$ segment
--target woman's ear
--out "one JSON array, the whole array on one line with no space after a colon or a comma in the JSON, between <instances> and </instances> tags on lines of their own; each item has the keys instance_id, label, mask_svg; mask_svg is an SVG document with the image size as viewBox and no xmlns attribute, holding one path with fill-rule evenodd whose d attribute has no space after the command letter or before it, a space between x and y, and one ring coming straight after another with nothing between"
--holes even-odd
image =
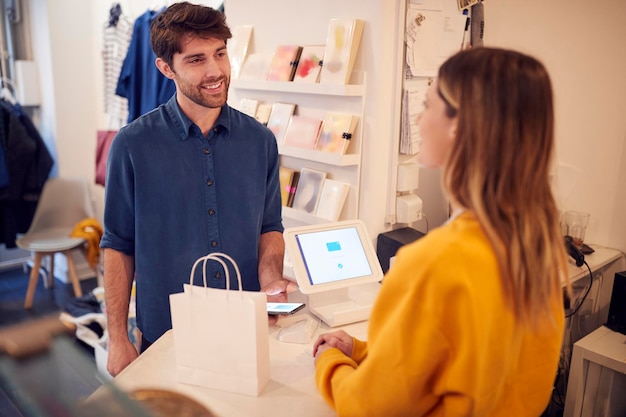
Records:
<instances>
[{"instance_id":1,"label":"woman's ear","mask_svg":"<svg viewBox=\"0 0 626 417\"><path fill-rule=\"evenodd\" d=\"M455 140L457 135L458 123L458 116L455 116L452 120L450 124L449 131L449 135L451 140Z\"/></svg>"},{"instance_id":2,"label":"woman's ear","mask_svg":"<svg viewBox=\"0 0 626 417\"><path fill-rule=\"evenodd\" d=\"M173 79L175 75L175 73L172 69L168 63L161 58L156 58L155 63L155 64L159 70L163 75L169 79Z\"/></svg>"}]
</instances>

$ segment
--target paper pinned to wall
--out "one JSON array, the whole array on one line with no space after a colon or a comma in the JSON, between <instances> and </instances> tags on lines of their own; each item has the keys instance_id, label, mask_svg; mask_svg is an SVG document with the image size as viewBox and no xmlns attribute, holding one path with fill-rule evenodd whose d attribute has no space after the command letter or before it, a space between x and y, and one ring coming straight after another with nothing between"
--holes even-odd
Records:
<instances>
[{"instance_id":1,"label":"paper pinned to wall","mask_svg":"<svg viewBox=\"0 0 626 417\"><path fill-rule=\"evenodd\" d=\"M421 140L417 124L417 116L423 109L423 105L429 83L429 79L425 79L415 80L406 85L403 93L402 114L402 129L399 153L409 155L413 155L418 154Z\"/></svg>"},{"instance_id":2,"label":"paper pinned to wall","mask_svg":"<svg viewBox=\"0 0 626 417\"><path fill-rule=\"evenodd\" d=\"M406 16L406 27L405 34L407 78L435 76L439 67L444 60L459 50L463 42L463 36L465 28L466 16L459 12L454 5L438 0L427 0L418 4L412 3L408 5Z\"/></svg>"}]
</instances>

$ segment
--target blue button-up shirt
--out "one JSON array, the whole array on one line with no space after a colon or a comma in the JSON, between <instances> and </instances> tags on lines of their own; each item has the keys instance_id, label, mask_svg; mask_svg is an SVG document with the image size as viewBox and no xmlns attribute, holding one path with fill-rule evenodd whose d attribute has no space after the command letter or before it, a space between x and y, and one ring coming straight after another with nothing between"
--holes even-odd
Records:
<instances>
[{"instance_id":1,"label":"blue button-up shirt","mask_svg":"<svg viewBox=\"0 0 626 417\"><path fill-rule=\"evenodd\" d=\"M196 259L211 252L223 252L235 259L241 272L244 290L259 290L258 269L258 247L261 234L273 231L283 232L278 174L279 161L276 141L272 132L254 119L226 105L208 135L204 137L199 128L184 115L173 96L168 102L121 129L112 143L108 155L104 221L105 231L100 247L114 249L135 258L136 282L137 287L136 302L138 326L147 340L154 341L171 327L169 294L182 292L184 282L189 282L191 267ZM225 275L219 262L208 262L207 267L207 285L216 288L225 288ZM235 272L230 269L231 288L238 288ZM201 272L196 270L195 283L202 286Z\"/></svg>"}]
</instances>

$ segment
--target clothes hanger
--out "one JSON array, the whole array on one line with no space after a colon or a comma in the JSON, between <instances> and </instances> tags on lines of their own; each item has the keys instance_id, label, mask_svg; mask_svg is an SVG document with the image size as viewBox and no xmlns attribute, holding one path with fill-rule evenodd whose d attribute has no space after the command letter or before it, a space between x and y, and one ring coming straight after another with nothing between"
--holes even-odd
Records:
<instances>
[{"instance_id":1,"label":"clothes hanger","mask_svg":"<svg viewBox=\"0 0 626 417\"><path fill-rule=\"evenodd\" d=\"M0 80L2 87L0 90L0 98L8 102L12 105L18 104L14 96L13 92L15 92L15 87L10 79L6 77L2 76Z\"/></svg>"},{"instance_id":2,"label":"clothes hanger","mask_svg":"<svg viewBox=\"0 0 626 417\"><path fill-rule=\"evenodd\" d=\"M121 5L118 3L113 3L111 9L110 8L109 23L109 27L113 27L117 26L121 13L122 15Z\"/></svg>"}]
</instances>

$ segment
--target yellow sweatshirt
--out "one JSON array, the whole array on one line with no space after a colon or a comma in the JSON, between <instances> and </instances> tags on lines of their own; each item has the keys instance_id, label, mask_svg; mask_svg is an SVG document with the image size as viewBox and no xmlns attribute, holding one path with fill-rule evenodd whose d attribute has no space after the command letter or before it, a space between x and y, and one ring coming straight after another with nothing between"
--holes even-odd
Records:
<instances>
[{"instance_id":1,"label":"yellow sweatshirt","mask_svg":"<svg viewBox=\"0 0 626 417\"><path fill-rule=\"evenodd\" d=\"M100 247L99 246L103 233L103 228L95 218L86 218L75 225L75 226L70 235L72 237L84 238L86 242L87 259L90 266L93 267L98 263Z\"/></svg>"},{"instance_id":2,"label":"yellow sweatshirt","mask_svg":"<svg viewBox=\"0 0 626 417\"><path fill-rule=\"evenodd\" d=\"M394 416L517 416L539 416L548 404L558 365L564 322L562 299L557 293L552 301L552 315L545 317L538 330L534 330L516 320L504 299L496 259L486 237L472 214L466 213L417 241L400 249L394 265L385 277L370 318L367 343L357 340L351 357L344 356L338 349L330 349L319 356L316 365L316 383L325 400L335 409L339 417Z\"/></svg>"}]
</instances>

